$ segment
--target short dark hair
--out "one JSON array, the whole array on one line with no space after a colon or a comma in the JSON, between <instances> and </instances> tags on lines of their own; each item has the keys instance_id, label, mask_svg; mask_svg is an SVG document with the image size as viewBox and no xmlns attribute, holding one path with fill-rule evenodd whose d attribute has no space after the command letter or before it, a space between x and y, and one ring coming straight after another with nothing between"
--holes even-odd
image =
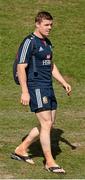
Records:
<instances>
[{"instance_id":1,"label":"short dark hair","mask_svg":"<svg viewBox=\"0 0 85 180\"><path fill-rule=\"evenodd\" d=\"M45 11L40 11L42 12L38 12L37 16L35 18L35 24L36 22L41 23L43 19L49 20L53 20L53 18L50 13Z\"/></svg>"}]
</instances>

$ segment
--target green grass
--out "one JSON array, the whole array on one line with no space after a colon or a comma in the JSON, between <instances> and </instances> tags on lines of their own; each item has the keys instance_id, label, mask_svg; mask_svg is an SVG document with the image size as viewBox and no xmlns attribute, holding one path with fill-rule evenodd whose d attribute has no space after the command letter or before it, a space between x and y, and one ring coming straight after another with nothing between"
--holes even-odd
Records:
<instances>
[{"instance_id":1,"label":"green grass","mask_svg":"<svg viewBox=\"0 0 85 180\"><path fill-rule=\"evenodd\" d=\"M0 67L0 178L17 179L61 179L85 179L85 173L84 169L85 163L85 99L85 34L85 1L83 0L43 0L44 1L38 0L17 0L13 1L9 0L0 0ZM53 44L54 57L54 61L58 66L60 71L64 76L67 81L72 85L72 95L69 97L67 97L64 91L58 83L54 79L54 87L59 106L56 119L54 131L54 135L52 135L52 146L55 158L58 163L65 168L67 174L63 176L64 175L57 175L46 172L43 168L43 158L40 144L37 142L31 147L29 152L33 157L35 164L33 167L23 162L18 162L10 159L10 153L14 151L15 147L21 142L21 138L29 132L31 128L38 124L37 120L34 114L31 113L29 107L23 107L20 103L20 87L15 85L12 74L12 66L18 46L25 36L31 32L34 28L34 18L36 14L39 10L44 10L48 11L53 15L54 19L54 26L50 38ZM77 145L77 148L73 150L71 145Z\"/></svg>"}]
</instances>

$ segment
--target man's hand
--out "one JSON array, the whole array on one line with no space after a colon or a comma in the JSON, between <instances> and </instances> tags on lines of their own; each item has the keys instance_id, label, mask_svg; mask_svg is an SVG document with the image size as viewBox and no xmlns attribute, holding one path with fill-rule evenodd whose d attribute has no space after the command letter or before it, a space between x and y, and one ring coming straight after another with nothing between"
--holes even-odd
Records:
<instances>
[{"instance_id":1,"label":"man's hand","mask_svg":"<svg viewBox=\"0 0 85 180\"><path fill-rule=\"evenodd\" d=\"M29 105L30 100L30 96L29 93L22 93L21 98L21 103L24 105Z\"/></svg>"},{"instance_id":2,"label":"man's hand","mask_svg":"<svg viewBox=\"0 0 85 180\"><path fill-rule=\"evenodd\" d=\"M67 83L66 83L62 86L64 87L66 91L68 96L70 96L71 90L71 86Z\"/></svg>"}]
</instances>

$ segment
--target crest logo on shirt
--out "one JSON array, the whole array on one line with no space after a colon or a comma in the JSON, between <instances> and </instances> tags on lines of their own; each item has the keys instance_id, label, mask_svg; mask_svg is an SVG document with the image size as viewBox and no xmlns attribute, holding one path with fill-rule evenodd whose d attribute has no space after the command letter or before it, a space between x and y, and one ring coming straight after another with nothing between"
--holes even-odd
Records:
<instances>
[{"instance_id":1,"label":"crest logo on shirt","mask_svg":"<svg viewBox=\"0 0 85 180\"><path fill-rule=\"evenodd\" d=\"M43 98L43 104L47 104L48 103L48 99L45 95Z\"/></svg>"},{"instance_id":2,"label":"crest logo on shirt","mask_svg":"<svg viewBox=\"0 0 85 180\"><path fill-rule=\"evenodd\" d=\"M51 57L51 55L49 53L46 57L46 59L50 59Z\"/></svg>"},{"instance_id":3,"label":"crest logo on shirt","mask_svg":"<svg viewBox=\"0 0 85 180\"><path fill-rule=\"evenodd\" d=\"M44 50L41 46L39 49L39 53L40 52Z\"/></svg>"}]
</instances>

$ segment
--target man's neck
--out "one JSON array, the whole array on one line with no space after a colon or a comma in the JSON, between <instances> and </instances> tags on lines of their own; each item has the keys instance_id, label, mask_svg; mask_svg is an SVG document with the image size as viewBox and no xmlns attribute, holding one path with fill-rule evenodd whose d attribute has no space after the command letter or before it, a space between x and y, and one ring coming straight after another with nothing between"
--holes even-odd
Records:
<instances>
[{"instance_id":1,"label":"man's neck","mask_svg":"<svg viewBox=\"0 0 85 180\"><path fill-rule=\"evenodd\" d=\"M45 39L45 35L44 37L42 34L35 30L34 33L34 35L42 39Z\"/></svg>"}]
</instances>

